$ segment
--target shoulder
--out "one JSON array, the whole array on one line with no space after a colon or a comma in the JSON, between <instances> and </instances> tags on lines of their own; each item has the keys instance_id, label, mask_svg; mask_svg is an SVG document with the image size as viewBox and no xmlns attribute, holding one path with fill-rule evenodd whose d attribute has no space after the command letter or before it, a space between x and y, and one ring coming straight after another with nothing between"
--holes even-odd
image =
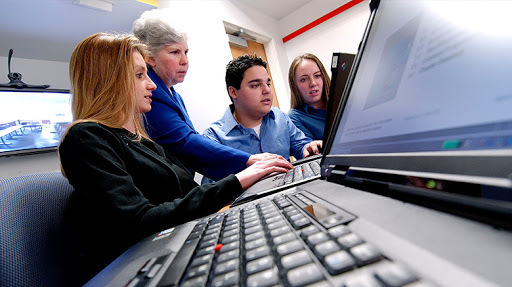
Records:
<instances>
[{"instance_id":1,"label":"shoulder","mask_svg":"<svg viewBox=\"0 0 512 287\"><path fill-rule=\"evenodd\" d=\"M226 134L234 128L237 124L237 123L232 114L231 109L232 108L228 107L222 117L218 120L210 124L205 131L205 133L209 133L211 134L215 133L220 134Z\"/></svg>"},{"instance_id":2,"label":"shoulder","mask_svg":"<svg viewBox=\"0 0 512 287\"><path fill-rule=\"evenodd\" d=\"M296 119L300 119L299 118L302 112L300 110L296 109L290 109L288 113L288 115L292 120Z\"/></svg>"},{"instance_id":3,"label":"shoulder","mask_svg":"<svg viewBox=\"0 0 512 287\"><path fill-rule=\"evenodd\" d=\"M269 113L273 113L276 117L288 117L283 111L278 108L274 106L271 107L271 112Z\"/></svg>"},{"instance_id":4,"label":"shoulder","mask_svg":"<svg viewBox=\"0 0 512 287\"><path fill-rule=\"evenodd\" d=\"M76 143L87 144L93 142L106 141L110 142L117 141L122 141L121 136L119 129L111 128L107 126L94 122L83 122L72 125L68 131L63 138L62 144L69 143Z\"/></svg>"},{"instance_id":5,"label":"shoulder","mask_svg":"<svg viewBox=\"0 0 512 287\"><path fill-rule=\"evenodd\" d=\"M276 107L272 107L271 109L270 116L274 118L276 122L277 121L289 121L290 119L290 117L285 113L283 111Z\"/></svg>"}]
</instances>

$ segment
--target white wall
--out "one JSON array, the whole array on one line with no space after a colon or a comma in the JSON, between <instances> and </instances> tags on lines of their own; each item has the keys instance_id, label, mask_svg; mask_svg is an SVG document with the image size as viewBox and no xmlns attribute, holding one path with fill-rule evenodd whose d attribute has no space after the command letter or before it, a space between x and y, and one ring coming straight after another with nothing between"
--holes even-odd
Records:
<instances>
[{"instance_id":1,"label":"white wall","mask_svg":"<svg viewBox=\"0 0 512 287\"><path fill-rule=\"evenodd\" d=\"M184 82L175 86L176 90L182 95L197 132L203 132L209 124L219 119L223 114L230 102L225 86L224 78L226 65L232 58L224 27L223 21L248 29L271 39L281 39L278 33L278 22L253 10L235 6L231 1L222 0L214 1L197 1L163 0L159 2L160 8L165 9L169 16L170 21L187 34L189 38L188 44L189 48L189 71ZM287 85L285 76L280 65L288 66L284 45L278 45L273 40L265 44L266 48L272 50L266 54L273 63L277 59L284 59L284 61L279 60L278 64L272 64L271 69L276 91L280 104L287 96Z\"/></svg>"},{"instance_id":2,"label":"white wall","mask_svg":"<svg viewBox=\"0 0 512 287\"><path fill-rule=\"evenodd\" d=\"M289 91L287 77L289 63L297 55L304 52L311 52L320 58L329 71L332 52L344 52L355 53L362 36L369 15L368 0L363 2L285 43L281 42L283 37L344 4L347 1L331 0L314 0L305 7L296 11L291 15L279 21L269 18L250 8L229 0L194 1L180 0L159 0L160 8L165 9L171 21L179 29L188 33L189 41L189 71L185 81L175 87L183 97L192 120L197 130L201 132L212 122L221 117L229 103L224 81L225 67L231 57L223 22L224 21L255 32L270 41L264 44L271 70L278 99L282 110L289 111ZM13 58L12 63L12 72L22 73L24 82L32 84L50 84L52 88L69 89L68 63L54 62ZM56 153L49 154L6 157L0 157L0 178L31 173L60 170ZM7 62L6 58L0 58L0 82L8 82L6 65L1 64Z\"/></svg>"},{"instance_id":3,"label":"white wall","mask_svg":"<svg viewBox=\"0 0 512 287\"><path fill-rule=\"evenodd\" d=\"M368 19L370 15L369 4L369 0L364 1L319 25L286 42L285 45L289 63L291 63L295 57L303 53L308 52L316 55L322 62L329 73L330 71L331 58L333 52L351 53L355 54L364 33ZM280 24L283 28L283 32L287 35L303 26L300 15L307 15L307 12L315 9L315 7L321 7L323 3L330 8L329 12L343 5L347 1L317 0L312 2L280 21ZM323 16L327 13L323 11Z\"/></svg>"}]
</instances>

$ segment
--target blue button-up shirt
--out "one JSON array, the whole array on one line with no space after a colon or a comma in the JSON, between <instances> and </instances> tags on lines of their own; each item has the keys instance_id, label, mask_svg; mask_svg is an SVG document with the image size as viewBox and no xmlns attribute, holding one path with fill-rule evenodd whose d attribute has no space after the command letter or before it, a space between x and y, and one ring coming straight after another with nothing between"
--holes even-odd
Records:
<instances>
[{"instance_id":1,"label":"blue button-up shirt","mask_svg":"<svg viewBox=\"0 0 512 287\"><path fill-rule=\"evenodd\" d=\"M288 116L276 107L272 107L270 112L263 117L260 132L260 138L252 128L246 128L236 122L232 114L233 104L226 111L223 117L219 120L213 123L204 131L204 135L218 142L252 154L256 154L266 152L280 155L287 159L292 156L298 159L303 158L303 151L305 147L312 139L308 137L300 130L295 126Z\"/></svg>"}]
</instances>

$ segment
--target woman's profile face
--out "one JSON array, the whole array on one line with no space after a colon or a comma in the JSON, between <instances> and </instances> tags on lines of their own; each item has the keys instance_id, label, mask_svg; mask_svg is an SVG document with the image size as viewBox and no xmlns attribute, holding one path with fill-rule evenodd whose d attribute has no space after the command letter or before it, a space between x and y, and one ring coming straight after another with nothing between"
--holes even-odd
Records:
<instances>
[{"instance_id":1,"label":"woman's profile face","mask_svg":"<svg viewBox=\"0 0 512 287\"><path fill-rule=\"evenodd\" d=\"M188 44L184 41L165 46L155 55L149 56L148 63L168 88L184 81L188 68Z\"/></svg>"},{"instance_id":2,"label":"woman's profile face","mask_svg":"<svg viewBox=\"0 0 512 287\"><path fill-rule=\"evenodd\" d=\"M301 97L306 104L313 107L318 108L325 109L325 104L322 100L323 86L323 80L320 69L316 63L312 60L308 59L303 59L297 66L295 72L295 83L300 93Z\"/></svg>"},{"instance_id":3,"label":"woman's profile face","mask_svg":"<svg viewBox=\"0 0 512 287\"><path fill-rule=\"evenodd\" d=\"M156 85L152 81L147 74L147 70L145 62L143 56L137 51L133 51L134 65L134 75L136 96L137 108L140 113L145 113L151 111L151 99L152 91L156 89Z\"/></svg>"}]
</instances>

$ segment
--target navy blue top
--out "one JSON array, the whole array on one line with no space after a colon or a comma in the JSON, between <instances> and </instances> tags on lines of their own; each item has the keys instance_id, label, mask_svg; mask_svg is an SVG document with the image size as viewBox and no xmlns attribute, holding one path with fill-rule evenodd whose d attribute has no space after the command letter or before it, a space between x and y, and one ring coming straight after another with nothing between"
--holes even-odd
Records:
<instances>
[{"instance_id":1,"label":"navy blue top","mask_svg":"<svg viewBox=\"0 0 512 287\"><path fill-rule=\"evenodd\" d=\"M200 173L212 179L218 180L230 174L236 173L244 169L251 154L215 142L200 134L196 131L192 123L188 114L182 98L173 88L169 89L152 69L148 68L148 74L158 88L152 92L152 107L151 111L145 114L146 118L146 128L149 135L153 140L162 146L169 152L176 157L189 169Z\"/></svg>"},{"instance_id":2,"label":"navy blue top","mask_svg":"<svg viewBox=\"0 0 512 287\"><path fill-rule=\"evenodd\" d=\"M291 109L288 113L288 115L294 124L307 136L315 140L323 140L326 116L326 110L318 109L307 105L303 105L303 106L297 109Z\"/></svg>"}]
</instances>

